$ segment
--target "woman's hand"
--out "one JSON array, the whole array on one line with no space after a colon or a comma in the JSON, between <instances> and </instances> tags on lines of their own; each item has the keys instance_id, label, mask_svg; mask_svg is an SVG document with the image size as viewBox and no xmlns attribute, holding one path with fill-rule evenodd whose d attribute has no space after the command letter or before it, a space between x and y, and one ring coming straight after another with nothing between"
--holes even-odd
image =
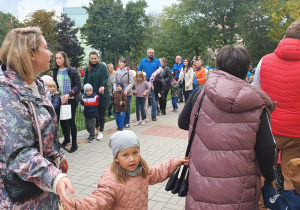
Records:
<instances>
[{"instance_id":1,"label":"woman's hand","mask_svg":"<svg viewBox=\"0 0 300 210\"><path fill-rule=\"evenodd\" d=\"M136 95L138 94L138 91L134 91L133 94Z\"/></svg>"},{"instance_id":2,"label":"woman's hand","mask_svg":"<svg viewBox=\"0 0 300 210\"><path fill-rule=\"evenodd\" d=\"M127 96L127 91L124 91L125 96Z\"/></svg>"},{"instance_id":3,"label":"woman's hand","mask_svg":"<svg viewBox=\"0 0 300 210\"><path fill-rule=\"evenodd\" d=\"M68 101L70 96L71 95L67 94L65 95L61 98L61 102L62 104L66 104Z\"/></svg>"},{"instance_id":4,"label":"woman's hand","mask_svg":"<svg viewBox=\"0 0 300 210\"><path fill-rule=\"evenodd\" d=\"M59 197L62 205L66 207L65 209L71 209L72 205L72 201L70 199L67 195L66 192L66 188L68 188L68 191L72 194L74 194L74 190L71 184L71 183L67 177L62 177L64 178L60 179L57 185L57 189L56 190Z\"/></svg>"},{"instance_id":5,"label":"woman's hand","mask_svg":"<svg viewBox=\"0 0 300 210\"><path fill-rule=\"evenodd\" d=\"M189 86L186 86L186 89L189 89Z\"/></svg>"},{"instance_id":6,"label":"woman's hand","mask_svg":"<svg viewBox=\"0 0 300 210\"><path fill-rule=\"evenodd\" d=\"M189 158L187 157L182 157L178 158L180 163L184 165L188 165L189 163Z\"/></svg>"},{"instance_id":7,"label":"woman's hand","mask_svg":"<svg viewBox=\"0 0 300 210\"><path fill-rule=\"evenodd\" d=\"M99 93L102 93L103 95L104 91L105 88L103 86L99 88Z\"/></svg>"},{"instance_id":8,"label":"woman's hand","mask_svg":"<svg viewBox=\"0 0 300 210\"><path fill-rule=\"evenodd\" d=\"M147 95L147 91L144 91L143 94L143 96L146 96Z\"/></svg>"},{"instance_id":9,"label":"woman's hand","mask_svg":"<svg viewBox=\"0 0 300 210\"><path fill-rule=\"evenodd\" d=\"M63 173L67 173L68 171L68 163L66 159L64 159L61 161L60 168Z\"/></svg>"}]
</instances>

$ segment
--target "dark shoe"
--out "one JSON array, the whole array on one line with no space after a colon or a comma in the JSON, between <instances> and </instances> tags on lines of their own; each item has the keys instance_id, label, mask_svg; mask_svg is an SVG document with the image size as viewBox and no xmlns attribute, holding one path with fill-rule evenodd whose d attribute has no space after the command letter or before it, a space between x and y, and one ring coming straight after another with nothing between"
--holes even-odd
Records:
<instances>
[{"instance_id":1,"label":"dark shoe","mask_svg":"<svg viewBox=\"0 0 300 210\"><path fill-rule=\"evenodd\" d=\"M152 116L152 121L156 121L156 119L157 121L156 116Z\"/></svg>"},{"instance_id":2,"label":"dark shoe","mask_svg":"<svg viewBox=\"0 0 300 210\"><path fill-rule=\"evenodd\" d=\"M130 128L130 125L129 124L125 124L125 128L128 129Z\"/></svg>"},{"instance_id":3,"label":"dark shoe","mask_svg":"<svg viewBox=\"0 0 300 210\"><path fill-rule=\"evenodd\" d=\"M65 146L70 143L70 141L68 142L64 140L62 144L62 146L66 147Z\"/></svg>"},{"instance_id":4,"label":"dark shoe","mask_svg":"<svg viewBox=\"0 0 300 210\"><path fill-rule=\"evenodd\" d=\"M75 152L77 150L77 146L75 147L71 147L70 152L71 153Z\"/></svg>"},{"instance_id":5,"label":"dark shoe","mask_svg":"<svg viewBox=\"0 0 300 210\"><path fill-rule=\"evenodd\" d=\"M162 115L166 115L166 111L162 111Z\"/></svg>"}]
</instances>

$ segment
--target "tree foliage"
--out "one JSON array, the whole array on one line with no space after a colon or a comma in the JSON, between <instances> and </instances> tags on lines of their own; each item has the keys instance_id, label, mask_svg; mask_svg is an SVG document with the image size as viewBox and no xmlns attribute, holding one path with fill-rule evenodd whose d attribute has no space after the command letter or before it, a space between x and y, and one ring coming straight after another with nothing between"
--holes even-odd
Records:
<instances>
[{"instance_id":1,"label":"tree foliage","mask_svg":"<svg viewBox=\"0 0 300 210\"><path fill-rule=\"evenodd\" d=\"M272 24L272 28L270 28L268 35L272 40L277 42L282 39L285 33L288 26L296 20L300 18L300 0L263 0L264 3L262 9L263 7L263 14L269 17L270 19L270 23Z\"/></svg>"},{"instance_id":2,"label":"tree foliage","mask_svg":"<svg viewBox=\"0 0 300 210\"><path fill-rule=\"evenodd\" d=\"M16 17L9 13L4 13L0 11L0 44L2 43L6 35L11 29L21 27L25 26L16 18Z\"/></svg>"},{"instance_id":3,"label":"tree foliage","mask_svg":"<svg viewBox=\"0 0 300 210\"><path fill-rule=\"evenodd\" d=\"M48 12L45 10L38 10L34 12L29 14L26 18L24 22L26 26L33 26L40 27L43 33L43 35L48 44L49 49L53 52L54 52L58 45L58 41L56 39L56 33L54 29L56 25L58 22L55 18L55 11L52 11Z\"/></svg>"},{"instance_id":4,"label":"tree foliage","mask_svg":"<svg viewBox=\"0 0 300 210\"><path fill-rule=\"evenodd\" d=\"M136 2L129 2L124 9L122 2L119 0L93 0L88 7L84 7L87 11L89 15L85 25L81 28L81 32L89 45L101 52L101 59L107 62L116 62L119 57L125 55L130 57L135 56L135 52L139 50L140 46L142 46L145 39L145 25L148 17L145 14L145 8L147 5L145 0L139 0Z\"/></svg>"},{"instance_id":5,"label":"tree foliage","mask_svg":"<svg viewBox=\"0 0 300 210\"><path fill-rule=\"evenodd\" d=\"M61 14L61 16L60 20L55 27L54 30L56 32L56 36L55 39L57 40L58 44L56 48L56 51L62 51L66 52L70 61L70 65L73 66L77 67L82 65L84 54L84 48L80 46L80 43L76 35L78 34L79 28L73 27L75 26L75 22L70 19L66 14Z\"/></svg>"}]
</instances>

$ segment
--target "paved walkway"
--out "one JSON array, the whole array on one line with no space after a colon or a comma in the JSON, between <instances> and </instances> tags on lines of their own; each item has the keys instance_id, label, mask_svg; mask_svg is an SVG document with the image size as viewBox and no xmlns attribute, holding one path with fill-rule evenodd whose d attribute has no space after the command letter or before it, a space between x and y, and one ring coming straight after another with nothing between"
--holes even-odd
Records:
<instances>
[{"instance_id":1,"label":"paved walkway","mask_svg":"<svg viewBox=\"0 0 300 210\"><path fill-rule=\"evenodd\" d=\"M177 123L179 114L183 107L183 103L179 104L179 112L171 112L172 108L171 103L168 101L167 108L167 114L157 116L157 121L151 121L145 125L133 126L136 118L134 113L131 116L131 120L130 129L136 133L139 139L141 146L141 155L146 160L149 165L157 165L171 157L179 157L184 156L187 144L188 132L178 128ZM68 176L71 181L75 191L74 197L78 198L85 197L91 194L93 190L97 188L97 184L101 176L107 167L112 161L112 154L108 144L109 138L112 133L116 131L116 124L114 120L105 124L104 139L100 141L96 141L92 143L88 143L87 140L88 135L87 131L82 131L78 133L78 150L74 153L70 154L66 152L66 157L69 163L69 169ZM163 209L178 209L183 210L185 205L185 199L164 190L167 181L151 186L149 186L149 194L148 209L158 210ZM62 143L63 138L59 139ZM151 111L149 107L148 114Z\"/></svg>"}]
</instances>

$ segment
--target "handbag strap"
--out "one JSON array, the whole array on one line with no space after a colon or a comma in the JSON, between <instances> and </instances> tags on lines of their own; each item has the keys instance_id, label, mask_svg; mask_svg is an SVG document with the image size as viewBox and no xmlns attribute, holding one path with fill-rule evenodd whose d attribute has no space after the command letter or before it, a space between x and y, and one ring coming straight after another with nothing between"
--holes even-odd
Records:
<instances>
[{"instance_id":1,"label":"handbag strap","mask_svg":"<svg viewBox=\"0 0 300 210\"><path fill-rule=\"evenodd\" d=\"M202 106L203 99L204 99L205 94L203 91L203 94L201 98L197 112L194 113L194 119L195 117L193 127L190 137L188 145L186 152L185 157L188 157L190 152L191 148L195 133L196 126L198 119L199 114L201 106Z\"/></svg>"},{"instance_id":2,"label":"handbag strap","mask_svg":"<svg viewBox=\"0 0 300 210\"><path fill-rule=\"evenodd\" d=\"M38 121L37 120L35 109L31 101L30 104L30 105L33 111L34 117L36 123L38 135L39 141L39 148L41 156L43 156L43 152L42 141L41 134Z\"/></svg>"}]
</instances>

